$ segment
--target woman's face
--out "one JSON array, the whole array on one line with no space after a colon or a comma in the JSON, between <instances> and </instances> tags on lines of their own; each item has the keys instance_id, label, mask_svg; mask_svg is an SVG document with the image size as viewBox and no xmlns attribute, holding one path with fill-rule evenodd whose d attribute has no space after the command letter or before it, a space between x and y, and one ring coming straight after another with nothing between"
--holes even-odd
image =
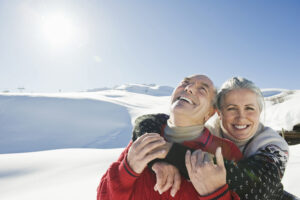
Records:
<instances>
[{"instance_id":1,"label":"woman's face","mask_svg":"<svg viewBox=\"0 0 300 200\"><path fill-rule=\"evenodd\" d=\"M222 125L233 138L240 140L244 140L250 138L257 130L259 123L260 114L261 112L259 108L257 97L255 93L248 89L237 89L231 91L226 94L223 100L221 108L221 112L218 112L220 117L222 121Z\"/></svg>"}]
</instances>

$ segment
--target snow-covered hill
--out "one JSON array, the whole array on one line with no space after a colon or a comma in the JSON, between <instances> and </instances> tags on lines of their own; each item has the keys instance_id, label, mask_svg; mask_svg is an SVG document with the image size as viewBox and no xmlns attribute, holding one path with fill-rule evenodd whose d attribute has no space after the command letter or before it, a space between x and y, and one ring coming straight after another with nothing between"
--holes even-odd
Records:
<instances>
[{"instance_id":1,"label":"snow-covered hill","mask_svg":"<svg viewBox=\"0 0 300 200\"><path fill-rule=\"evenodd\" d=\"M106 90L112 89L110 90L118 90L136 93L145 94L155 96L169 96L171 95L174 88L169 86L161 86L153 84L146 85L142 84L123 84L125 85L117 86L116 86L112 88L99 88L88 90L88 92L94 92Z\"/></svg>"},{"instance_id":2,"label":"snow-covered hill","mask_svg":"<svg viewBox=\"0 0 300 200\"><path fill-rule=\"evenodd\" d=\"M292 130L294 125L300 124L300 90L294 90L272 89L264 89L263 92L265 96L265 111L261 114L262 118L261 119L263 123L271 127L276 130L281 130L283 129L288 130Z\"/></svg>"},{"instance_id":3,"label":"snow-covered hill","mask_svg":"<svg viewBox=\"0 0 300 200\"><path fill-rule=\"evenodd\" d=\"M103 89L85 92L47 94L21 93L4 93L0 95L0 199L10 200L27 199L65 199L79 200L86 199L95 199L96 189L101 176L109 166L117 157L130 140L133 121L137 116L148 113L168 112L168 108L170 97L170 87L166 87L138 85L126 85L113 89ZM300 90L293 91L277 89L263 90L266 100L266 108L261 121L278 130L282 128L290 130L296 124L300 123ZM300 176L297 172L300 166L300 145L291 146L291 157L283 181L286 189L291 192L300 196L297 184Z\"/></svg>"},{"instance_id":4,"label":"snow-covered hill","mask_svg":"<svg viewBox=\"0 0 300 200\"><path fill-rule=\"evenodd\" d=\"M66 148L117 148L126 146L131 137L132 125L132 121L139 115L148 113L167 112L168 106L169 96L160 97L118 90L107 90L96 92L69 93L49 94L4 94L0 95L0 138L0 153L15 153L57 149Z\"/></svg>"}]
</instances>

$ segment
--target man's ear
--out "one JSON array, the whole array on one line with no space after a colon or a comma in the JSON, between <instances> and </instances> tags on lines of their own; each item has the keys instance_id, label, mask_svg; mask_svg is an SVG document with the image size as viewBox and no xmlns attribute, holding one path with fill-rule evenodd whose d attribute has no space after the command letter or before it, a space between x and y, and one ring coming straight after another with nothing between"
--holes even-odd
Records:
<instances>
[{"instance_id":1,"label":"man's ear","mask_svg":"<svg viewBox=\"0 0 300 200\"><path fill-rule=\"evenodd\" d=\"M209 118L213 116L216 112L216 109L212 108L209 113L208 112L204 119L205 122L209 120Z\"/></svg>"},{"instance_id":2,"label":"man's ear","mask_svg":"<svg viewBox=\"0 0 300 200\"><path fill-rule=\"evenodd\" d=\"M219 117L221 117L221 113L218 109L217 112L217 113Z\"/></svg>"}]
</instances>

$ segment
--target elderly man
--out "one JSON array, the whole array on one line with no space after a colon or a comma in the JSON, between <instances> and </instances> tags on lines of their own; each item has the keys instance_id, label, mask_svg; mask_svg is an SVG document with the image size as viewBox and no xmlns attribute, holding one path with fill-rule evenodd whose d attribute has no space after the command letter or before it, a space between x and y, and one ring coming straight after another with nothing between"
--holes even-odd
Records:
<instances>
[{"instance_id":1,"label":"elderly man","mask_svg":"<svg viewBox=\"0 0 300 200\"><path fill-rule=\"evenodd\" d=\"M238 198L236 194L228 191L228 186L226 183L226 172L221 151L216 151L217 144L221 144L231 152L223 152L224 157L230 159L241 158L241 154L238 149L229 141L224 141L211 135L208 130L204 128L204 123L214 114L213 101L216 91L211 80L207 77L203 75L194 75L184 79L174 91L171 99L170 114L170 118L167 123L162 126L162 136L156 133L147 133L138 138L134 138L135 142L130 142L117 161L113 163L104 175L98 188L97 200L110 199L207 199L211 199L219 197L226 199ZM203 177L215 177L215 180L210 180L200 183L193 183L193 176L197 176L197 174L189 174L192 180L183 179L180 183L180 178L175 168L168 168L174 170L174 185L172 191L163 193L159 188L154 189L156 182L155 174L146 166L151 161L158 158L165 158L173 144L165 142L165 140L172 142L187 142L186 145L190 147L195 147L195 142L207 140L206 144L215 144L213 145L204 145L202 149L211 153L216 154L217 162ZM192 155L190 161L190 165L196 172L205 171L201 167L206 158L200 156ZM150 129L153 124L145 125ZM167 119L162 115L162 120Z\"/></svg>"}]
</instances>

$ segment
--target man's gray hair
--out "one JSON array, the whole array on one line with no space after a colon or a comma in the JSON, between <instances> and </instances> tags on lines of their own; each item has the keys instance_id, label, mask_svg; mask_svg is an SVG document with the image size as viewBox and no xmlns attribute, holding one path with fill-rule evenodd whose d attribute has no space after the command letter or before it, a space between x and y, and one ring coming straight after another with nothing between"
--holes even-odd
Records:
<instances>
[{"instance_id":1,"label":"man's gray hair","mask_svg":"<svg viewBox=\"0 0 300 200\"><path fill-rule=\"evenodd\" d=\"M257 96L257 100L259 107L260 111L262 111L264 103L264 101L262 93L260 89L251 81L245 78L239 77L233 77L225 82L222 86L216 97L216 108L219 110L221 110L222 105L225 95L229 92L238 89L248 89L255 93Z\"/></svg>"}]
</instances>

